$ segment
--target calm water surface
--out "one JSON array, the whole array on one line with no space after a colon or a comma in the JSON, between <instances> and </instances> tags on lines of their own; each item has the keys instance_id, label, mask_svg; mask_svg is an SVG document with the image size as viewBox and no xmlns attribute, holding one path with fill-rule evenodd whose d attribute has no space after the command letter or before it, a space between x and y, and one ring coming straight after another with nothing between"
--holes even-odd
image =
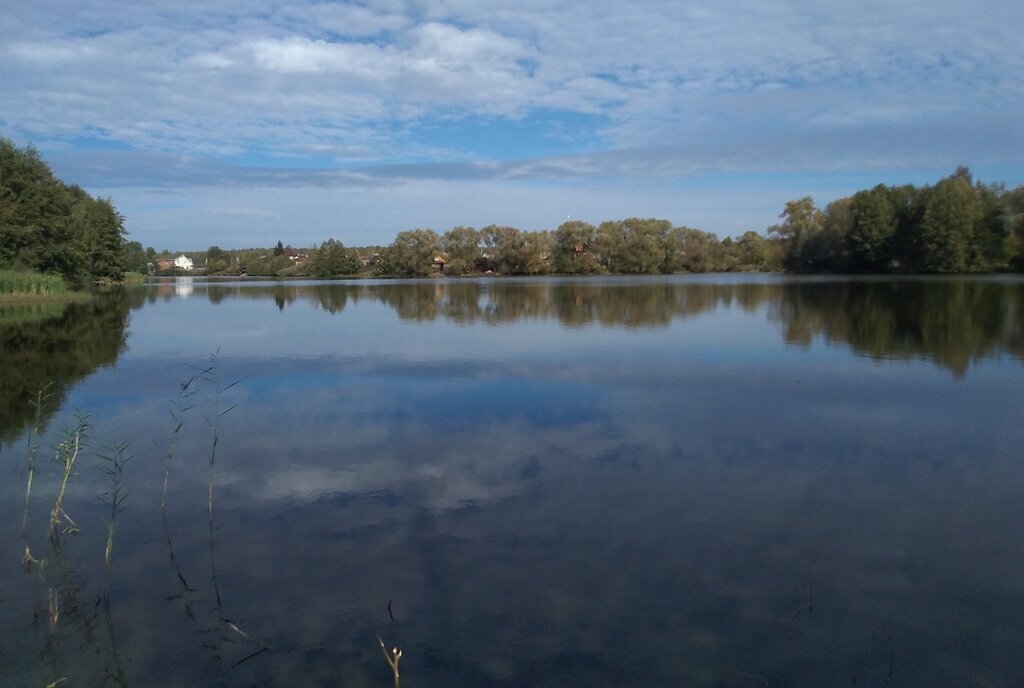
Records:
<instances>
[{"instance_id":1,"label":"calm water surface","mask_svg":"<svg viewBox=\"0 0 1024 688\"><path fill-rule=\"evenodd\" d=\"M392 679L377 640L402 649L402 686L1022 686L1024 679L1024 283L1019 279L847 280L727 277L308 283L171 281L109 296L89 305L0 310L0 615L0 685L40 687L66 677L61 686L390 686ZM79 410L92 426L63 505L81 532L51 541L46 533L58 474L52 450ZM103 577L111 482L101 468L112 443L128 443L124 511L116 517L108 594ZM46 565L25 573L22 522L33 411L28 400L52 382L25 529L30 552Z\"/></svg>"}]
</instances>

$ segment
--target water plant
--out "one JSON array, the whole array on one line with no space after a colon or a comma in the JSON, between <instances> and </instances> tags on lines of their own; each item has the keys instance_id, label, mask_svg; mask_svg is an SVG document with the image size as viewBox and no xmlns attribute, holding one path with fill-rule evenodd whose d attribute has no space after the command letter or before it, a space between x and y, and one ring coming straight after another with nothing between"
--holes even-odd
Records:
<instances>
[{"instance_id":1,"label":"water plant","mask_svg":"<svg viewBox=\"0 0 1024 688\"><path fill-rule=\"evenodd\" d=\"M58 444L54 458L60 467L61 472L57 494L51 512L49 530L51 539L57 538L62 534L74 534L78 532L78 526L63 509L63 503L68 483L91 427L88 421L88 414L76 413L76 426L64 432L64 439Z\"/></svg>"},{"instance_id":2,"label":"water plant","mask_svg":"<svg viewBox=\"0 0 1024 688\"><path fill-rule=\"evenodd\" d=\"M38 391L36 398L30 402L34 409L34 420L31 433L28 438L26 487L22 520L22 536L24 547L23 562L27 568L31 569L32 565L36 562L31 553L28 537L27 526L30 501L34 476L36 471L35 460L38 452L44 417L45 408L50 398L50 390L52 384L48 384Z\"/></svg>"},{"instance_id":3,"label":"water plant","mask_svg":"<svg viewBox=\"0 0 1024 688\"><path fill-rule=\"evenodd\" d=\"M110 480L110 490L99 498L110 506L107 538L104 555L104 597L109 603L110 589L110 577L113 543L116 517L125 509L125 494L123 481L125 465L134 457L126 454L128 444L115 443L109 447L106 453L99 454L98 458L106 463L105 472Z\"/></svg>"},{"instance_id":4,"label":"water plant","mask_svg":"<svg viewBox=\"0 0 1024 688\"><path fill-rule=\"evenodd\" d=\"M67 283L63 276L11 270L0 270L0 295L17 295L50 296L61 295L67 293L69 288Z\"/></svg>"}]
</instances>

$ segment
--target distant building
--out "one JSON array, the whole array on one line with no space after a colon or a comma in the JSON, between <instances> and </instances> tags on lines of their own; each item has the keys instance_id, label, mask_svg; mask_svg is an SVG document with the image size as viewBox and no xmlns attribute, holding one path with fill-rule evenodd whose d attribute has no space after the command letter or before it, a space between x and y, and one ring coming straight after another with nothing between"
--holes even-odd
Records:
<instances>
[{"instance_id":1,"label":"distant building","mask_svg":"<svg viewBox=\"0 0 1024 688\"><path fill-rule=\"evenodd\" d=\"M190 271L194 268L193 260L183 254L175 258L162 258L156 260L156 270L161 271L170 270L174 268Z\"/></svg>"},{"instance_id":2,"label":"distant building","mask_svg":"<svg viewBox=\"0 0 1024 688\"><path fill-rule=\"evenodd\" d=\"M289 246L283 249L283 255L293 262L302 262L309 258L307 254L299 251Z\"/></svg>"}]
</instances>

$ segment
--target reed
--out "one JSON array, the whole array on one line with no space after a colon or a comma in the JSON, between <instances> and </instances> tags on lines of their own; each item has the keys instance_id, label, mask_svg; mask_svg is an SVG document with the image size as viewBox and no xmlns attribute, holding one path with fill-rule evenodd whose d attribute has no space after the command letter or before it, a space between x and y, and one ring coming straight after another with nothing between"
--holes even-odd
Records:
<instances>
[{"instance_id":1,"label":"reed","mask_svg":"<svg viewBox=\"0 0 1024 688\"><path fill-rule=\"evenodd\" d=\"M35 460L38 451L46 406L51 396L51 383L38 390L36 399L30 402L34 409L34 421L32 431L28 439L26 488L22 518L22 534L24 547L23 562L29 570L37 560L32 556L28 540L27 525L30 501L34 476L36 471Z\"/></svg>"},{"instance_id":2,"label":"reed","mask_svg":"<svg viewBox=\"0 0 1024 688\"><path fill-rule=\"evenodd\" d=\"M54 459L60 467L61 474L58 490L51 513L49 529L49 533L52 539L58 538L60 534L78 532L78 526L63 509L63 503L68 483L91 427L88 422L88 416L84 414L76 414L76 424L74 428L65 431L64 438L58 445ZM63 526L63 530L58 530L58 526Z\"/></svg>"},{"instance_id":3,"label":"reed","mask_svg":"<svg viewBox=\"0 0 1024 688\"><path fill-rule=\"evenodd\" d=\"M126 455L128 444L114 444L109 447L106 453L98 454L98 458L105 462L105 472L110 480L110 490L99 498L111 507L109 511L108 532L104 557L104 595L108 602L110 595L110 576L116 517L126 508L125 501L126 496L123 483L125 465L131 460L132 456Z\"/></svg>"},{"instance_id":4,"label":"reed","mask_svg":"<svg viewBox=\"0 0 1024 688\"><path fill-rule=\"evenodd\" d=\"M199 372L195 377L207 384L212 391L210 399L211 407L210 415L204 418L210 430L211 436L210 452L208 456L208 515L209 555L211 571L211 579L218 609L222 603L217 577L214 534L215 530L214 507L214 472L220 435L219 419L234 409L237 403L221 411L220 399L223 393L238 384L240 380L235 381L223 387L220 386L218 363L220 349L210 356L210 365Z\"/></svg>"},{"instance_id":5,"label":"reed","mask_svg":"<svg viewBox=\"0 0 1024 688\"><path fill-rule=\"evenodd\" d=\"M66 294L69 290L67 282L60 275L55 275L9 270L0 270L0 295L15 295L52 296Z\"/></svg>"}]
</instances>

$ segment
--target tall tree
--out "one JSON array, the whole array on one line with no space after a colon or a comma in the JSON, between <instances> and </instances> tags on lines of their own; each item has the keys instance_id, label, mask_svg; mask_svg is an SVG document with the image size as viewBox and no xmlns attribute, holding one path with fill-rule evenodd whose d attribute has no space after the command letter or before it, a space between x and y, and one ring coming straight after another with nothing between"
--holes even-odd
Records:
<instances>
[{"instance_id":1,"label":"tall tree","mask_svg":"<svg viewBox=\"0 0 1024 688\"><path fill-rule=\"evenodd\" d=\"M854 269L859 271L874 272L887 271L893 258L893 241L896 231L897 219L889 191L884 185L879 184L871 190L861 191L853 196L851 205L852 225L849 236Z\"/></svg>"},{"instance_id":2,"label":"tall tree","mask_svg":"<svg viewBox=\"0 0 1024 688\"><path fill-rule=\"evenodd\" d=\"M361 265L356 251L345 247L343 243L332 238L322 244L309 259L308 271L310 275L321 278L344 275L352 275L359 272Z\"/></svg>"},{"instance_id":3,"label":"tall tree","mask_svg":"<svg viewBox=\"0 0 1024 688\"><path fill-rule=\"evenodd\" d=\"M123 275L125 260L124 219L108 199L95 199L79 187L68 185L56 178L34 148L19 149L9 140L0 138L0 268L14 268L61 274L74 283L83 283L92 279L117 280Z\"/></svg>"},{"instance_id":4,"label":"tall tree","mask_svg":"<svg viewBox=\"0 0 1024 688\"><path fill-rule=\"evenodd\" d=\"M480 233L472 227L458 226L445 233L441 239L441 250L448 261L445 267L445 271L451 274L460 275L475 269L481 258L480 239Z\"/></svg>"},{"instance_id":5,"label":"tall tree","mask_svg":"<svg viewBox=\"0 0 1024 688\"><path fill-rule=\"evenodd\" d=\"M784 221L769 228L768 232L779 236L784 244L786 268L798 272L809 272L818 269L820 265L818 252L814 250L816 241L824 226L824 214L816 208L811 197L805 197L787 202L780 216Z\"/></svg>"},{"instance_id":6,"label":"tall tree","mask_svg":"<svg viewBox=\"0 0 1024 688\"><path fill-rule=\"evenodd\" d=\"M430 275L433 270L434 260L440 252L440 240L435 231L428 229L417 229L399 232L392 244L385 248L378 263L378 273L386 275L397 275L410 277Z\"/></svg>"},{"instance_id":7,"label":"tall tree","mask_svg":"<svg viewBox=\"0 0 1024 688\"><path fill-rule=\"evenodd\" d=\"M981 215L969 172L961 168L953 176L942 179L927 195L920 226L922 265L926 271L944 273L967 272L971 267L971 245L975 238L975 226Z\"/></svg>"},{"instance_id":8,"label":"tall tree","mask_svg":"<svg viewBox=\"0 0 1024 688\"><path fill-rule=\"evenodd\" d=\"M596 229L593 225L582 221L574 220L563 223L555 230L553 240L553 268L555 272L563 274L592 274L600 271L601 267L595 256L594 248Z\"/></svg>"}]
</instances>

